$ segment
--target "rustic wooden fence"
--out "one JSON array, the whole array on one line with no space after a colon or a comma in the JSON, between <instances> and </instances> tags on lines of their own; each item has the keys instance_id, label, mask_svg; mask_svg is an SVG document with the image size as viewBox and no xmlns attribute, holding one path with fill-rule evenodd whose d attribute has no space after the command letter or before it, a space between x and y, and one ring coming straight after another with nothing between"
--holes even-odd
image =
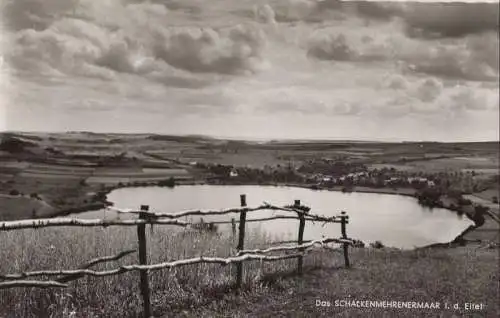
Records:
<instances>
[{"instance_id":1,"label":"rustic wooden fence","mask_svg":"<svg viewBox=\"0 0 500 318\"><path fill-rule=\"evenodd\" d=\"M307 250L316 246L326 247L327 243L342 243L345 266L350 267L348 248L356 242L347 237L346 226L349 222L347 214L343 212L338 216L329 217L311 214L308 207L301 205L300 200L295 200L293 205L280 207L265 203L256 207L247 207L245 195L240 195L240 207L216 211L212 210L192 210L175 213L155 213L149 211L149 206L143 204L139 211L108 208L119 213L136 214L139 218L121 220L58 218L25 220L0 222L0 231L5 231L23 229L34 229L46 227L65 226L92 227L100 226L104 227L113 226L136 226L138 241L138 258L139 264L126 265L110 270L97 271L89 269L97 264L117 260L136 251L128 250L115 255L94 259L76 269L68 270L45 270L26 272L14 274L0 274L0 289L19 287L35 287L39 288L68 287L68 282L87 276L99 277L117 275L132 271L138 271L140 276L140 289L143 301L144 317L151 317L150 289L148 275L149 271L171 268L200 263L214 263L224 265L234 263L236 267L236 288L241 288L243 279L243 262L250 260L273 261L293 258L297 258L297 271L300 276L303 272L303 257ZM239 213L239 220L209 222L213 224L232 224L234 232L235 223L239 223L237 255L225 258L217 257L200 257L147 265L147 243L145 230L146 224L171 225L186 227L193 227L200 224L177 220L182 217L196 215L203 216ZM299 219L297 246L280 245L264 249L244 250L246 223L268 221L278 219ZM330 223L341 223L341 238L329 238L305 242L303 236L306 221ZM263 210L290 212L296 215L274 215L270 217L247 219L247 213ZM41 281L27 279L40 276L57 277L52 280ZM284 252L297 251L297 253L271 256L265 254L280 251Z\"/></svg>"}]
</instances>

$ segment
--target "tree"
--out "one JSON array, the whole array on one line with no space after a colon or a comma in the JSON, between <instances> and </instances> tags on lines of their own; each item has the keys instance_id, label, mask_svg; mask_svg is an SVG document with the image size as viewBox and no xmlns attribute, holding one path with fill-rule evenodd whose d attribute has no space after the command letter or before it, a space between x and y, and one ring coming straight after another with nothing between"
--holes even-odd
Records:
<instances>
[{"instance_id":1,"label":"tree","mask_svg":"<svg viewBox=\"0 0 500 318\"><path fill-rule=\"evenodd\" d=\"M382 242L380 241L377 241L370 243L370 245L372 248L381 249L379 248L384 248L384 246Z\"/></svg>"},{"instance_id":2,"label":"tree","mask_svg":"<svg viewBox=\"0 0 500 318\"><path fill-rule=\"evenodd\" d=\"M484 215L489 209L486 207L478 205L474 207L475 212L473 218L474 223L475 221L476 226L482 226L484 223L485 222Z\"/></svg>"},{"instance_id":3,"label":"tree","mask_svg":"<svg viewBox=\"0 0 500 318\"><path fill-rule=\"evenodd\" d=\"M458 204L461 206L465 206L472 205L472 201L468 199L466 199L462 197L461 196L458 200Z\"/></svg>"},{"instance_id":4,"label":"tree","mask_svg":"<svg viewBox=\"0 0 500 318\"><path fill-rule=\"evenodd\" d=\"M172 177L171 177L168 179L159 181L158 184L158 186L163 187L168 187L172 188L175 187L175 179Z\"/></svg>"},{"instance_id":5,"label":"tree","mask_svg":"<svg viewBox=\"0 0 500 318\"><path fill-rule=\"evenodd\" d=\"M102 202L106 201L107 197L106 192L104 191L98 191L92 198L92 202Z\"/></svg>"},{"instance_id":6,"label":"tree","mask_svg":"<svg viewBox=\"0 0 500 318\"><path fill-rule=\"evenodd\" d=\"M417 197L419 202L422 206L433 207L439 206L442 204L441 203L440 199L442 194L438 189L432 188L426 188L418 192Z\"/></svg>"},{"instance_id":7,"label":"tree","mask_svg":"<svg viewBox=\"0 0 500 318\"><path fill-rule=\"evenodd\" d=\"M456 199L460 199L462 195L461 191L455 190L456 189L451 189L447 191L446 194L449 198Z\"/></svg>"}]
</instances>

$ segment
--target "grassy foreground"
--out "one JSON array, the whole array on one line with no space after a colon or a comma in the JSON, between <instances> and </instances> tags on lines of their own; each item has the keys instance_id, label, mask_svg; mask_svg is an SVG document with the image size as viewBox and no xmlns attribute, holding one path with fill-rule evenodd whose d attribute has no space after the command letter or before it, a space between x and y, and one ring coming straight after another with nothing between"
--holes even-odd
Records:
<instances>
[{"instance_id":1,"label":"grassy foreground","mask_svg":"<svg viewBox=\"0 0 500 318\"><path fill-rule=\"evenodd\" d=\"M498 250L464 248L420 251L411 251L360 249L353 252L353 268L349 269L339 268L340 261L334 257L328 266L309 270L301 277L278 278L272 277L266 287L249 292L245 297L224 296L223 300L176 316L183 317L364 317L500 317L499 297ZM388 301L440 303L440 309L419 309L335 307L335 300L368 301ZM484 304L483 310L465 310L465 303ZM317 306L317 301L330 302L330 306ZM458 304L459 310L453 310L453 304ZM450 309L444 309L445 303L449 303Z\"/></svg>"},{"instance_id":2,"label":"grassy foreground","mask_svg":"<svg viewBox=\"0 0 500 318\"><path fill-rule=\"evenodd\" d=\"M463 248L404 251L389 249L353 249L351 254L352 268L344 270L342 254L338 251L320 250L305 257L306 269L303 278L292 275L297 261L289 260L271 263L246 263L246 286L239 295L229 287L235 277L233 266L196 265L150 273L154 315L160 317L270 317L274 316L299 317L446 317L459 316L496 317L500 312L498 306L498 249L468 247ZM84 278L71 283L69 288L48 290L16 289L0 291L0 317L138 317L142 309L138 286L137 272L105 278ZM26 270L75 268L92 258L114 254L136 246L136 234L133 228L81 229L54 228L1 233L0 273L14 273ZM150 263L201 256L226 256L234 253L235 241L229 236L216 236L208 234L184 234L169 227L155 227L152 233L148 231ZM441 304L441 309L390 309L334 307L334 301L343 299L381 301L421 301ZM268 246L277 239L258 231L250 232L245 247L252 248ZM464 311L465 303L483 304L485 308L475 311ZM118 262L122 264L138 263L135 253ZM460 305L460 310L443 310L444 302ZM317 300L331 302L331 307L316 307ZM98 269L113 268L119 264L97 266Z\"/></svg>"}]
</instances>

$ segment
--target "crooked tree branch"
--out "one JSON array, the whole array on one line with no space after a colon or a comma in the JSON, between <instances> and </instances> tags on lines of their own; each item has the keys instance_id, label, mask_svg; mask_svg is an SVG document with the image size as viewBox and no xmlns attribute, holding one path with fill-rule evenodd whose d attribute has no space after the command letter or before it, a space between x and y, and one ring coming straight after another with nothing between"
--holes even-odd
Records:
<instances>
[{"instance_id":1,"label":"crooked tree branch","mask_svg":"<svg viewBox=\"0 0 500 318\"><path fill-rule=\"evenodd\" d=\"M85 264L79 267L79 269L87 269L100 263L108 262L113 261L119 260L119 259L132 253L136 252L136 250L126 250L115 255L98 258L93 259ZM84 276L82 275L84 274L76 274L74 275L69 275L56 279L56 282L64 283L78 279Z\"/></svg>"},{"instance_id":2,"label":"crooked tree branch","mask_svg":"<svg viewBox=\"0 0 500 318\"><path fill-rule=\"evenodd\" d=\"M271 220L282 219L297 219L297 217L293 216L276 215L274 216L265 218L249 219L248 219L245 221L246 223L251 222L258 222ZM241 222L237 219L233 220L235 221L215 221L210 223L217 224L226 224L239 223Z\"/></svg>"},{"instance_id":3,"label":"crooked tree branch","mask_svg":"<svg viewBox=\"0 0 500 318\"><path fill-rule=\"evenodd\" d=\"M208 263L224 265L252 260L269 261L274 261L292 258L306 254L304 253L295 253L291 254L278 256L268 256L253 254L248 254L226 258L216 257L201 257L149 265L125 265L115 269L102 271L96 271L87 269L67 270L47 270L19 273L21 274L14 274L0 275L0 279L22 279L30 277L39 276L81 275L93 276L98 277L118 275L126 272L135 271L144 271L157 270L201 263Z\"/></svg>"},{"instance_id":4,"label":"crooked tree branch","mask_svg":"<svg viewBox=\"0 0 500 318\"><path fill-rule=\"evenodd\" d=\"M119 220L88 219L57 218L48 218L46 219L23 220L17 221L0 222L0 231L6 231L11 230L32 228L33 229L46 227L65 226L93 227L100 226L105 227L112 226L135 226L141 224L150 224L173 225L185 227L190 223L177 220L145 220L141 219Z\"/></svg>"},{"instance_id":5,"label":"crooked tree branch","mask_svg":"<svg viewBox=\"0 0 500 318\"><path fill-rule=\"evenodd\" d=\"M265 249L243 250L238 252L238 255L247 254L249 253L254 254L263 254L280 251L286 251L303 249L305 250L314 247L315 245L319 245L323 248L325 244L334 242L335 243L340 243L353 244L352 240L345 239L341 239L327 238L327 239L311 241L311 242L299 245L289 246L284 246L286 245L272 247Z\"/></svg>"},{"instance_id":6,"label":"crooked tree branch","mask_svg":"<svg viewBox=\"0 0 500 318\"><path fill-rule=\"evenodd\" d=\"M311 214L299 208L287 207L279 207L266 203L256 207L240 207L218 210L190 210L182 211L174 213L169 213L146 211L135 210L129 209L121 209L113 207L106 207L106 209L119 213L132 214L139 214L141 213L149 216L153 218L165 218L174 219L187 216L194 215L221 215L234 213L247 212L251 212L265 210L281 211L286 212L292 212L300 214L304 214L308 216L331 220L335 219L337 217L327 217L316 215Z\"/></svg>"},{"instance_id":7,"label":"crooked tree branch","mask_svg":"<svg viewBox=\"0 0 500 318\"><path fill-rule=\"evenodd\" d=\"M49 227L68 226L93 227L124 226L134 226L142 224L172 225L186 227L193 225L193 223L186 222L178 220L145 219L117 220L89 219L57 218L52 218L50 219L42 219L30 220L12 221L0 222L0 231L6 231L22 229L33 229ZM298 217L277 215L272 217L246 220L249 222L256 222L273 220L278 219L299 219ZM341 222L333 218L329 218L314 216L312 215L306 218L306 221L322 221L328 223L337 223ZM231 224L231 221L217 221L209 223L220 224ZM237 224L240 221L234 220Z\"/></svg>"},{"instance_id":8,"label":"crooked tree branch","mask_svg":"<svg viewBox=\"0 0 500 318\"><path fill-rule=\"evenodd\" d=\"M299 220L300 218L296 216L275 215L275 216L263 218L248 219L246 222L257 222L274 220L279 219L290 219ZM338 220L330 220L324 221L326 220L322 217L310 216L305 218L306 221L313 221L311 222L319 221L323 221L326 223L340 223L340 221ZM210 222L208 223L219 224L230 224L233 222L231 221L213 221L215 222ZM235 219L233 223L239 223L239 220Z\"/></svg>"},{"instance_id":9,"label":"crooked tree branch","mask_svg":"<svg viewBox=\"0 0 500 318\"><path fill-rule=\"evenodd\" d=\"M15 281L0 282L0 289L14 288L15 287L31 288L35 287L36 288L52 288L57 287L61 288L64 287L68 287L68 285L55 281L44 281L22 280L13 280Z\"/></svg>"},{"instance_id":10,"label":"crooked tree branch","mask_svg":"<svg viewBox=\"0 0 500 318\"><path fill-rule=\"evenodd\" d=\"M99 226L103 227L114 226L134 226L142 224L172 225L186 227L193 224L179 220L163 220L158 217L152 217L148 219L111 220L97 219L86 219L64 218L31 219L27 220L0 222L0 231L5 231L21 229L33 229L49 227L66 226L95 227ZM342 222L336 218L338 217L326 217L314 215L308 215L305 221L321 221L329 223L339 223ZM278 215L273 217L249 220L247 221L251 222L264 221L276 219L298 219L298 216L282 216ZM228 214L234 212L226 212L231 210L229 210L225 210L222 212L212 213L208 212L199 214L200 215L205 215ZM227 224L232 223L229 221L221 221L217 222L211 222L215 224Z\"/></svg>"}]
</instances>

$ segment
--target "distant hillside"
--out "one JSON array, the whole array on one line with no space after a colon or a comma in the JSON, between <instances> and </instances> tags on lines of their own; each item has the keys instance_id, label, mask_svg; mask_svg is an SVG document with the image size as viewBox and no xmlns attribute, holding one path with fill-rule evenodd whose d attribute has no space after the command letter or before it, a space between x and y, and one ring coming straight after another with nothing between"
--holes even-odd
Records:
<instances>
[{"instance_id":1,"label":"distant hillside","mask_svg":"<svg viewBox=\"0 0 500 318\"><path fill-rule=\"evenodd\" d=\"M193 143L200 142L213 141L217 140L213 138L208 136L196 135L163 135L151 134L153 135L149 135L146 139L158 141L184 142L195 142Z\"/></svg>"},{"instance_id":2,"label":"distant hillside","mask_svg":"<svg viewBox=\"0 0 500 318\"><path fill-rule=\"evenodd\" d=\"M10 153L20 153L28 151L27 147L28 148L33 148L38 147L38 144L29 140L26 138L16 136L9 134L4 134L1 139L0 144L0 151L4 151Z\"/></svg>"}]
</instances>

